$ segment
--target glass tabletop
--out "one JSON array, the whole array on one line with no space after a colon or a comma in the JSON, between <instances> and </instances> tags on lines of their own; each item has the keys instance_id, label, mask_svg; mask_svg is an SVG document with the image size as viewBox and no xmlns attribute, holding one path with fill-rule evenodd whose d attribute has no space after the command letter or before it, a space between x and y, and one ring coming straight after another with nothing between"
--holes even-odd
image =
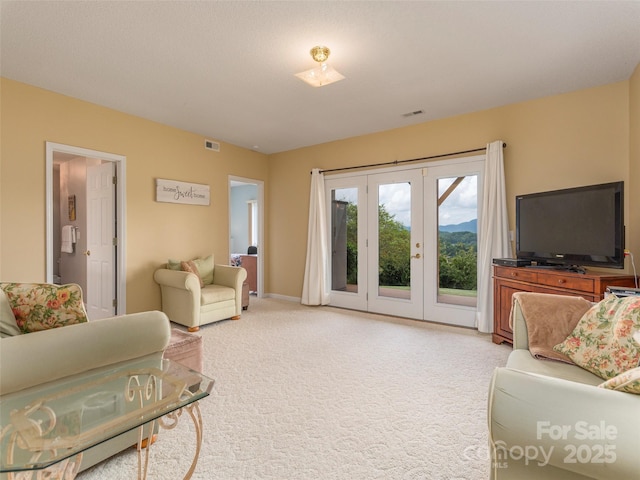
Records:
<instances>
[{"instance_id":1,"label":"glass tabletop","mask_svg":"<svg viewBox=\"0 0 640 480\"><path fill-rule=\"evenodd\" d=\"M213 387L213 380L180 364L154 355L112 365L6 395L0 396L0 473L43 469L80 453L92 447L189 405L209 395Z\"/></svg>"}]
</instances>

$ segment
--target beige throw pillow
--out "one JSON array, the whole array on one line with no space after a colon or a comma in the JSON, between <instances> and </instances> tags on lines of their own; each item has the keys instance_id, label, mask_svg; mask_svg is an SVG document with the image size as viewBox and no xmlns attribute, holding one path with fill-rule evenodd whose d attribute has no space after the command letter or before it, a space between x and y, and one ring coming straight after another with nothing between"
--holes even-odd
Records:
<instances>
[{"instance_id":1,"label":"beige throw pillow","mask_svg":"<svg viewBox=\"0 0 640 480\"><path fill-rule=\"evenodd\" d=\"M169 259L167 262L167 269L174 270L186 270L182 267L182 263L188 262L192 262L195 267L195 273L197 272L201 280L203 285L209 285L213 283L214 267L214 255L210 255L204 258L196 258L190 261L181 261Z\"/></svg>"},{"instance_id":2,"label":"beige throw pillow","mask_svg":"<svg viewBox=\"0 0 640 480\"><path fill-rule=\"evenodd\" d=\"M204 285L204 284L196 266L193 261L182 261L181 264L181 270L195 274L198 279L201 289Z\"/></svg>"},{"instance_id":3,"label":"beige throw pillow","mask_svg":"<svg viewBox=\"0 0 640 480\"><path fill-rule=\"evenodd\" d=\"M166 269L179 271L181 270L181 261L178 260L168 259Z\"/></svg>"},{"instance_id":4,"label":"beige throw pillow","mask_svg":"<svg viewBox=\"0 0 640 480\"><path fill-rule=\"evenodd\" d=\"M204 284L208 285L213 283L214 273L214 259L213 255L210 255L205 258L198 258L193 260L193 261L197 268Z\"/></svg>"}]
</instances>

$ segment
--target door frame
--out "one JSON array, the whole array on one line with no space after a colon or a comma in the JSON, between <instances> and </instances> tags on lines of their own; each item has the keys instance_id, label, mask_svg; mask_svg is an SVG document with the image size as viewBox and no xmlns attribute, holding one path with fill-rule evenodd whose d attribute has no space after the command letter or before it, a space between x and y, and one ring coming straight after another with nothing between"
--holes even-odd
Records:
<instances>
[{"instance_id":1,"label":"door frame","mask_svg":"<svg viewBox=\"0 0 640 480\"><path fill-rule=\"evenodd\" d=\"M439 301L439 275L429 275L438 272L439 251L438 240L438 230L428 226L438 225L438 209L437 205L439 179L460 176L462 171L466 175L477 175L477 224L480 225L484 214L482 210L482 198L484 186L483 169L484 171L485 155L480 156L466 157L465 162L449 163L434 165L423 169L424 189L424 198L423 217L425 221L424 229L425 235L424 239L425 247L424 264L425 270L424 285L425 291L423 313L425 320L457 326L475 328L477 306L469 306ZM448 320L444 322L440 320L445 312ZM479 232L476 240L479 242ZM435 320L429 317L435 315Z\"/></svg>"},{"instance_id":2,"label":"door frame","mask_svg":"<svg viewBox=\"0 0 640 480\"><path fill-rule=\"evenodd\" d=\"M232 220L231 209L231 196L232 182L236 182L253 185L257 186L258 230L258 245L259 247L257 259L257 277L258 289L257 294L258 298L264 297L264 269L265 261L264 228L265 224L264 217L264 181L260 180L237 176L228 175L228 219L229 223L227 232L231 232L231 224ZM231 243L229 237L229 244L228 260L230 260L232 253L238 253L231 251Z\"/></svg>"},{"instance_id":3,"label":"door frame","mask_svg":"<svg viewBox=\"0 0 640 480\"><path fill-rule=\"evenodd\" d=\"M411 170L422 170L423 182L428 181L424 177L428 176L429 168L440 167L445 167L463 164L471 164L485 161L487 155L482 154L428 162L421 162L409 165L379 168L368 170L330 175L325 177L325 191L327 199L327 225L331 227L330 204L330 188L351 187L367 188L368 182L359 183L353 179L359 177L365 178L378 174ZM359 289L357 294L343 292L331 291L331 305L341 308L349 308L357 310L369 311L369 303L366 294L371 292L366 292L370 286L367 278L367 283L360 283L360 272L363 268L359 266ZM423 240L424 256L430 255L427 249L427 225L426 220L422 226L423 232ZM425 292L423 300L423 321L433 321L426 318L426 298L429 293ZM361 239L361 233L369 234L368 227L363 230L359 227L359 251L361 241L366 243L366 239ZM452 305L448 308L467 310L471 307ZM446 324L468 326L466 323L452 322ZM480 222L481 207L479 198L478 213ZM422 184L422 192L425 196L426 185ZM423 273L427 271L427 265L423 264ZM331 246L330 234L327 239ZM423 209L423 219L425 219L425 213ZM366 207L368 211L368 197ZM385 312L372 312L376 314ZM331 228L326 228L329 233ZM358 218L360 224L360 214ZM335 297L338 301L334 302Z\"/></svg>"},{"instance_id":4,"label":"door frame","mask_svg":"<svg viewBox=\"0 0 640 480\"><path fill-rule=\"evenodd\" d=\"M115 163L117 180L116 187L116 206L115 210L116 234L118 241L115 266L116 292L117 303L116 315L126 314L126 182L126 156L46 141L46 259L46 279L47 283L53 283L53 263L54 259L53 244L53 177L54 153L61 153L73 155L80 157L89 157Z\"/></svg>"},{"instance_id":5,"label":"door frame","mask_svg":"<svg viewBox=\"0 0 640 480\"><path fill-rule=\"evenodd\" d=\"M367 213L368 208L367 175L362 174L356 175L333 175L325 179L325 200L327 220L327 244L333 256L332 241L332 199L331 190L339 189L356 188L358 192L358 206L364 207L359 212L357 221L358 243L358 255L368 255L367 231L368 225ZM342 308L364 311L368 311L368 259L362 262L358 259L357 292L347 292L330 289L330 305ZM366 215L360 215L363 210ZM332 265L332 258L328 263Z\"/></svg>"},{"instance_id":6,"label":"door frame","mask_svg":"<svg viewBox=\"0 0 640 480\"><path fill-rule=\"evenodd\" d=\"M424 292L424 260L423 181L421 168L398 170L394 169L379 173L367 175L367 188L368 194L367 203L367 254L368 272L367 287L368 295L367 302L369 311L419 320L423 319L424 306L423 302ZM410 200L410 214L411 218L409 246L410 252L410 272L409 298L399 298L392 295L384 295L380 292L379 277L380 244L379 231L379 186L402 185L409 184Z\"/></svg>"}]
</instances>

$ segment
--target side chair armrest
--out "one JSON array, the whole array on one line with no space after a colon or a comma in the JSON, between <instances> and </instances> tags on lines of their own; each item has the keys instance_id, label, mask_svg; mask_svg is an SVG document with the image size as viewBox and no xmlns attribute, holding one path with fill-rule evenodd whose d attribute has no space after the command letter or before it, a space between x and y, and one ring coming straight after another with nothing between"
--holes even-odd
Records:
<instances>
[{"instance_id":1,"label":"side chair armrest","mask_svg":"<svg viewBox=\"0 0 640 480\"><path fill-rule=\"evenodd\" d=\"M245 269L241 267L236 267L225 265L215 265L213 283L217 285L227 286L241 292L243 283L246 278L247 274Z\"/></svg>"},{"instance_id":2,"label":"side chair armrest","mask_svg":"<svg viewBox=\"0 0 640 480\"><path fill-rule=\"evenodd\" d=\"M496 368L490 386L488 403L489 435L491 445L506 448L524 448L537 455L546 452L546 457L529 458L532 463L546 461L551 465L590 478L602 480L624 480L637 477L640 467L640 418L637 414L640 404L640 396L633 394L604 389L594 386L507 368ZM603 461L598 464L566 461L577 448L594 455L603 452ZM505 458L505 452L492 451L493 459Z\"/></svg>"},{"instance_id":3,"label":"side chair armrest","mask_svg":"<svg viewBox=\"0 0 640 480\"><path fill-rule=\"evenodd\" d=\"M159 357L168 344L171 336L170 324L166 315L158 311L149 311L95 320L78 324L4 338L0 350L0 363L3 367L0 378L0 396L19 390L93 369L157 353Z\"/></svg>"},{"instance_id":4,"label":"side chair armrest","mask_svg":"<svg viewBox=\"0 0 640 480\"><path fill-rule=\"evenodd\" d=\"M200 285L197 277L195 274L188 272L162 268L155 271L154 275L154 279L159 285L178 289L193 291L199 298L200 293Z\"/></svg>"},{"instance_id":5,"label":"side chair armrest","mask_svg":"<svg viewBox=\"0 0 640 480\"><path fill-rule=\"evenodd\" d=\"M514 298L512 305L511 317L510 319L512 323L511 327L513 332L513 349L522 349L529 350L528 339L528 332L526 322L522 310L518 301Z\"/></svg>"}]
</instances>

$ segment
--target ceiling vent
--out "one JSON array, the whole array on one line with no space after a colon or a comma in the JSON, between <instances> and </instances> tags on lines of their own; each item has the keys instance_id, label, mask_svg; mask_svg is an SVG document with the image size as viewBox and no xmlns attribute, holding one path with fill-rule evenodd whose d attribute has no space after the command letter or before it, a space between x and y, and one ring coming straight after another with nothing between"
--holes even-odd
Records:
<instances>
[{"instance_id":1,"label":"ceiling vent","mask_svg":"<svg viewBox=\"0 0 640 480\"><path fill-rule=\"evenodd\" d=\"M216 152L220 152L220 144L217 142L216 142L209 140L205 140L205 149L211 150Z\"/></svg>"},{"instance_id":2,"label":"ceiling vent","mask_svg":"<svg viewBox=\"0 0 640 480\"><path fill-rule=\"evenodd\" d=\"M402 114L403 117L410 117L418 115L424 114L424 111L422 110L417 110L415 111L414 111Z\"/></svg>"}]
</instances>

